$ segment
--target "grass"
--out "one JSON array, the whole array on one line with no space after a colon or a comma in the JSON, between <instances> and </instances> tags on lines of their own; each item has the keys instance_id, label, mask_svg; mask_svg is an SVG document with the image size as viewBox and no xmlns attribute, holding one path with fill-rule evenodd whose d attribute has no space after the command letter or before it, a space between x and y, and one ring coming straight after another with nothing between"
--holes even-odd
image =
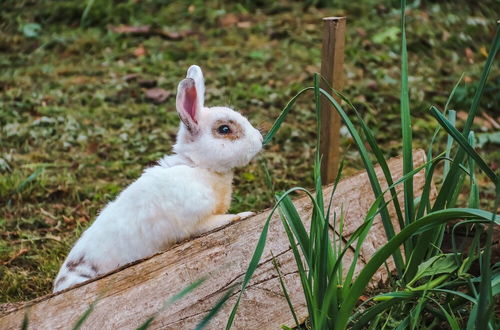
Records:
<instances>
[{"instance_id":1,"label":"grass","mask_svg":"<svg viewBox=\"0 0 500 330\"><path fill-rule=\"evenodd\" d=\"M399 121L399 101L395 93L398 82L397 54L393 51L399 43L398 32L391 27L397 25L400 13L387 4L337 2L336 9L308 7L305 11L300 3L273 1L259 7L249 4L243 6L221 1L194 2L192 7L182 3L165 5L159 1L3 1L0 16L0 236L0 302L23 301L50 292L52 280L72 244L104 205L128 184L137 178L143 169L171 149L178 123L172 96L159 106L147 100L144 93L151 83L172 92L188 66L196 62L207 70L208 104L231 104L264 130L269 130L282 107L294 93L308 82L312 73L319 70L320 50L319 19L324 16L347 14L349 18L346 56L348 79L346 91L388 157L399 153L401 142L393 139L402 130ZM453 105L457 113L465 109L477 86L496 17L495 7L487 2L463 10L463 4L424 2L409 12L407 26L412 36L408 45L414 144L421 147L437 126L426 109L428 102L443 104L459 76L465 70L464 83L458 87ZM277 191L298 184L314 188L315 182L311 170L314 159L315 117L306 100L299 99L294 108L294 115L285 122L261 158L267 163ZM273 196L263 183L265 175L258 162L237 172L233 211L258 210L272 205ZM125 36L110 32L107 26L116 24L151 25L174 31L194 30L194 34L177 41L165 40L157 36L145 37ZM348 175L362 168L374 155L367 153L364 159L358 156L353 139L346 136L341 140L347 165L343 174ZM498 70L494 68L493 81L481 103L484 112L493 115L498 99ZM489 165L498 164L500 155L492 142L479 151ZM494 187L479 175L481 203L487 204L494 194ZM225 26L233 16L240 22L248 22L238 27ZM484 120L478 124L487 134L492 132ZM137 79L125 80L132 74L138 75Z\"/></svg>"}]
</instances>

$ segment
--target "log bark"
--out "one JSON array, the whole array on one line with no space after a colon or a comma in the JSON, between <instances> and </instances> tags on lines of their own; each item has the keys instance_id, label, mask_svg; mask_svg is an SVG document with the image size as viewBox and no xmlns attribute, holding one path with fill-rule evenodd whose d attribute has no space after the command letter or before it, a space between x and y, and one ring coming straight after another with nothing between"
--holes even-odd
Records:
<instances>
[{"instance_id":1,"label":"log bark","mask_svg":"<svg viewBox=\"0 0 500 330\"><path fill-rule=\"evenodd\" d=\"M242 280L264 224L271 211L267 210L253 217L233 224L221 229L181 243L162 253L58 294L45 296L30 302L27 307L20 308L0 317L0 329L19 329L26 311L31 329L70 329L92 302L96 302L94 310L83 325L83 329L134 329L162 308L164 302L193 282L205 276L209 277L201 286L180 300L158 313L150 329L192 329L201 320L228 288L234 285L238 288ZM294 322L280 287L277 274L272 263L272 255L277 259L295 310L301 322L307 317L307 310L292 253L279 217L275 213L271 221L266 247L258 268L242 298L233 329L276 329L282 324L293 326ZM361 173L339 182L333 203L338 215L342 207L346 216L344 234L347 238L361 223L374 199L366 173ZM380 218L376 218L364 245L357 266L356 275L376 249L387 241ZM224 328L231 309L239 292L236 290L228 302L207 327L214 330ZM304 222L309 225L312 207L306 196L294 201ZM402 177L402 160L396 157L388 162L395 179ZM384 266L373 278L370 286L375 287L387 280L388 274ZM415 196L420 196L424 183L424 175L422 171L415 176L414 184ZM414 153L414 166L421 165L425 160L425 153L420 150ZM343 261L345 268L349 265L354 255L350 250ZM324 188L325 201L329 198L332 187L328 186ZM398 187L398 199L402 202L402 188ZM390 213L397 228L394 209L390 209ZM388 270L394 270L394 263L388 262ZM383 181L381 170L377 168L378 177Z\"/></svg>"}]
</instances>

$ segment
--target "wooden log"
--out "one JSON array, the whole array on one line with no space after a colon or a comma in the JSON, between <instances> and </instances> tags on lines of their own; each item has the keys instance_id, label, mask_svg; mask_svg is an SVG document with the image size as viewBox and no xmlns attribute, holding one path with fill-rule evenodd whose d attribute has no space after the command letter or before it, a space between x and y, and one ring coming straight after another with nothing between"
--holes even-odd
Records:
<instances>
[{"instance_id":1,"label":"wooden log","mask_svg":"<svg viewBox=\"0 0 500 330\"><path fill-rule=\"evenodd\" d=\"M346 17L328 17L323 19L323 36L321 66L321 75L328 83L327 85L321 80L321 87L328 92L330 86L336 90L342 90L344 83L344 55L345 41ZM326 99L327 98L321 97L321 128L320 151L322 155L322 164L321 173L324 186L325 185L333 182L337 174L340 156L340 125L341 121L340 117L336 111ZM341 99L334 95L336 100L340 103Z\"/></svg>"},{"instance_id":2,"label":"wooden log","mask_svg":"<svg viewBox=\"0 0 500 330\"><path fill-rule=\"evenodd\" d=\"M58 294L45 296L30 302L28 308L18 309L0 317L0 329L19 329L26 310L29 317L30 329L70 329L93 301L97 301L94 310L84 324L83 329L134 329L152 315L160 310L165 301L196 280L204 276L209 277L200 287L158 314L150 329L192 329L214 305L228 287L240 285L264 224L271 211L267 210L253 217L179 244L160 254ZM283 324L293 326L294 322L280 287L276 272L272 264L272 254L278 259L292 303L301 322L308 316L299 279L287 238L277 214L271 220L266 248L258 268L242 298L234 325L234 329L277 328ZM333 204L337 213L342 206L345 213L345 226L344 234L348 237L361 223L374 199L366 173L361 173L339 182ZM356 270L356 275L376 249L386 242L384 231L380 218L376 218L362 249ZM223 329L238 292L237 290L209 325L210 329ZM305 196L294 201L304 222L309 225L312 206ZM402 177L402 162L400 158L389 160L389 166L395 179ZM371 287L375 287L387 279L387 271L382 267L372 280ZM424 175L422 171L415 176L415 196L420 196L424 183ZM425 153L421 150L414 153L415 167L425 162ZM349 265L354 255L350 250L343 260L344 267ZM329 197L332 187L324 187L325 200ZM403 202L401 185L398 189L399 200ZM382 182L382 171L377 167L377 174ZM390 213L396 222L394 209L390 209ZM395 269L393 263L389 262L389 270Z\"/></svg>"}]
</instances>

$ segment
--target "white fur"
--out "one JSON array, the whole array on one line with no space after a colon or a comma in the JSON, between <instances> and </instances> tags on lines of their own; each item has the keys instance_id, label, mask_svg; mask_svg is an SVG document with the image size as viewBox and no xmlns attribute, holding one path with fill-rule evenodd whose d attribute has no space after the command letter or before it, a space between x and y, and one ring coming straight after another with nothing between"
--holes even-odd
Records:
<instances>
[{"instance_id":1,"label":"white fur","mask_svg":"<svg viewBox=\"0 0 500 330\"><path fill-rule=\"evenodd\" d=\"M105 207L91 226L86 230L70 252L57 275L54 286L54 292L59 291L113 270L123 265L154 254L163 250L174 243L200 233L214 229L235 220L250 216L252 212L243 212L237 215L219 214L222 204L224 209L229 205L234 167L246 165L261 149L262 136L243 116L231 109L224 107L205 108L203 104L204 96L204 84L201 69L197 66L190 66L186 78L179 85L177 100L177 110L182 120L173 150L175 154L162 158L156 166L146 169L139 179L122 191L116 199ZM212 126L218 120L231 120L239 124L243 129L243 137L234 141L213 137ZM197 99L192 99L193 88L194 83ZM188 131L187 124L193 132Z\"/></svg>"}]
</instances>

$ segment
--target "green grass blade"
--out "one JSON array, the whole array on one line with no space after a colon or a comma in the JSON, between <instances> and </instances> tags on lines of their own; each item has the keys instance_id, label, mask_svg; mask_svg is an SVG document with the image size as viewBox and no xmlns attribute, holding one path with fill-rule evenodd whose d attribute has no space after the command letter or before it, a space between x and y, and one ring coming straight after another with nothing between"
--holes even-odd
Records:
<instances>
[{"instance_id":1,"label":"green grass blade","mask_svg":"<svg viewBox=\"0 0 500 330\"><path fill-rule=\"evenodd\" d=\"M80 27L83 28L86 24L87 18L94 4L95 0L87 0L87 3L81 17L80 22Z\"/></svg>"},{"instance_id":2,"label":"green grass blade","mask_svg":"<svg viewBox=\"0 0 500 330\"><path fill-rule=\"evenodd\" d=\"M313 77L314 97L315 102L316 124L316 153L317 157L321 157L320 150L321 134L321 106L320 97L321 97L319 84L320 80L320 75L316 72Z\"/></svg>"},{"instance_id":3,"label":"green grass blade","mask_svg":"<svg viewBox=\"0 0 500 330\"><path fill-rule=\"evenodd\" d=\"M293 318L297 327L299 327L300 323L298 320L298 318L292 303L284 282L282 273L281 272L279 268L278 263L273 255L273 264L278 275L279 282L284 295L291 312Z\"/></svg>"},{"instance_id":4,"label":"green grass blade","mask_svg":"<svg viewBox=\"0 0 500 330\"><path fill-rule=\"evenodd\" d=\"M207 280L206 276L201 278L199 279L190 284L182 290L167 301L166 305L170 305L181 299L188 294L194 290Z\"/></svg>"},{"instance_id":5,"label":"green grass blade","mask_svg":"<svg viewBox=\"0 0 500 330\"><path fill-rule=\"evenodd\" d=\"M342 159L339 165L339 167L337 173L332 189L329 199L327 211L326 215L326 219L330 219L331 212L331 208L333 201L333 197L337 188L338 184L339 183L342 176L342 172L344 165L344 160ZM333 225L333 228L335 228L335 225Z\"/></svg>"},{"instance_id":6,"label":"green grass blade","mask_svg":"<svg viewBox=\"0 0 500 330\"><path fill-rule=\"evenodd\" d=\"M290 227L301 248L303 254L309 267L311 267L312 259L311 252L312 254L311 246L311 242L304 225L301 220L300 216L292 201L289 196L285 196L281 201L279 205L279 210L287 220Z\"/></svg>"},{"instance_id":7,"label":"green grass blade","mask_svg":"<svg viewBox=\"0 0 500 330\"><path fill-rule=\"evenodd\" d=\"M364 327L378 315L389 309L397 304L402 304L400 303L407 298L394 298L379 303L369 308L364 312L361 315L357 320L350 319L350 323L353 325L348 328L354 330L359 330L364 329Z\"/></svg>"},{"instance_id":8,"label":"green grass blade","mask_svg":"<svg viewBox=\"0 0 500 330\"><path fill-rule=\"evenodd\" d=\"M426 295L425 291L419 298L417 304L410 312L411 317L410 320L410 329L413 330L417 328L420 324L421 320L422 320L420 316L422 312L422 310L424 306L427 302Z\"/></svg>"},{"instance_id":9,"label":"green grass blade","mask_svg":"<svg viewBox=\"0 0 500 330\"><path fill-rule=\"evenodd\" d=\"M226 325L226 330L230 329L234 321L241 297L245 290L253 274L257 268L265 247L269 226L270 221L274 213L284 199L286 199L290 193L297 191L301 191L305 192L310 199L313 204L315 209L318 209L318 206L316 202L310 192L303 188L299 187L295 187L285 191L272 209L265 223L262 231L253 254L243 280L240 293L231 312Z\"/></svg>"},{"instance_id":10,"label":"green grass blade","mask_svg":"<svg viewBox=\"0 0 500 330\"><path fill-rule=\"evenodd\" d=\"M23 317L22 325L21 326L21 330L28 330L29 324L29 320L28 313L26 310Z\"/></svg>"},{"instance_id":11,"label":"green grass blade","mask_svg":"<svg viewBox=\"0 0 500 330\"><path fill-rule=\"evenodd\" d=\"M492 214L491 221L488 227L484 251L481 257L481 261L480 265L481 269L481 278L479 290L479 294L477 308L477 318L475 323L477 329L486 329L489 323L492 323L494 306L494 301L492 295L492 286L491 257L493 237L493 229L495 222L496 214ZM498 210L500 199L500 185L498 181L496 183L496 194L494 210Z\"/></svg>"},{"instance_id":12,"label":"green grass blade","mask_svg":"<svg viewBox=\"0 0 500 330\"><path fill-rule=\"evenodd\" d=\"M39 175L43 173L44 169L44 167L39 167L31 174L24 180L20 183L18 187L14 190L15 193L19 193L23 191L29 183L30 183L36 179Z\"/></svg>"},{"instance_id":13,"label":"green grass blade","mask_svg":"<svg viewBox=\"0 0 500 330\"><path fill-rule=\"evenodd\" d=\"M473 304L477 304L477 300L470 296L464 293L459 291L455 291L446 289L442 289L436 288L429 291L433 291L447 293L451 294L456 295L469 301L473 303Z\"/></svg>"},{"instance_id":14,"label":"green grass blade","mask_svg":"<svg viewBox=\"0 0 500 330\"><path fill-rule=\"evenodd\" d=\"M466 329L469 330L475 330L479 329L475 327L478 315L478 306L476 303L474 306L473 304L471 311L470 311ZM485 328L483 329L488 329L486 328Z\"/></svg>"},{"instance_id":15,"label":"green grass blade","mask_svg":"<svg viewBox=\"0 0 500 330\"><path fill-rule=\"evenodd\" d=\"M354 308L359 297L363 292L374 274L378 269L395 250L407 239L416 233L425 230L429 230L446 222L457 218L470 219L480 219L486 222L491 222L493 214L486 211L474 209L458 209L452 209L442 210L430 213L425 216L418 221L412 223L406 227L375 253L359 274L343 304L339 313L339 316L335 322L335 329L344 329L348 321L348 317Z\"/></svg>"},{"instance_id":16,"label":"green grass blade","mask_svg":"<svg viewBox=\"0 0 500 330\"><path fill-rule=\"evenodd\" d=\"M95 301L91 303L84 313L82 315L77 321L73 327L72 329L75 330L79 330L84 323L93 311L98 300L95 300Z\"/></svg>"},{"instance_id":17,"label":"green grass blade","mask_svg":"<svg viewBox=\"0 0 500 330\"><path fill-rule=\"evenodd\" d=\"M281 220L290 243L291 248L294 255L295 261L298 269L299 275L307 306L311 323L311 325L315 323L317 311L318 309L315 303L310 283L308 281L308 276L306 271L304 268L300 254L297 248L295 240L291 230L288 224L288 220L282 215Z\"/></svg>"},{"instance_id":18,"label":"green grass blade","mask_svg":"<svg viewBox=\"0 0 500 330\"><path fill-rule=\"evenodd\" d=\"M454 87L449 95L444 107L444 112L442 113L446 114L448 111L449 104L450 104L454 96L456 91L464 77L465 73L462 73L462 74L459 79L454 86ZM432 150L434 142L441 128L439 125L435 130L428 148L427 157L427 159L432 159Z\"/></svg>"},{"instance_id":19,"label":"green grass blade","mask_svg":"<svg viewBox=\"0 0 500 330\"><path fill-rule=\"evenodd\" d=\"M270 222L273 212L271 212L266 221L260 236L256 247L251 259L244 278L241 289L240 293L234 306L231 312L226 326L226 330L230 329L234 321L241 297L244 291L257 267L263 252L267 238L268 231ZM273 211L276 209L274 207Z\"/></svg>"},{"instance_id":20,"label":"green grass blade","mask_svg":"<svg viewBox=\"0 0 500 330\"><path fill-rule=\"evenodd\" d=\"M337 298L336 293L338 283L341 282L339 279L341 275L336 278L337 270L342 264L343 258L345 254L356 239L362 243L372 225L374 217L378 213L380 200L378 198L372 205L368 212L362 225L356 229L356 230L351 236L338 256L334 265L330 272L329 279L329 283L325 291L326 293L323 302L320 318L322 322L319 326L320 329L324 327L324 322L326 321L327 315L331 307L336 308L337 306L336 302ZM350 287L350 282L343 282L343 289L347 292L341 296L344 296L347 294ZM352 261L352 265L356 266L356 257L354 257Z\"/></svg>"},{"instance_id":21,"label":"green grass blade","mask_svg":"<svg viewBox=\"0 0 500 330\"><path fill-rule=\"evenodd\" d=\"M359 123L360 124L366 139L372 151L375 156L377 161L381 168L388 185L391 186L393 185L393 181L391 173L386 161L384 155L382 151L378 145L374 136L372 132L368 126L365 122L357 109L347 97L342 93L330 87L329 87L331 91L341 98L354 112ZM398 198L396 198L397 194L394 188L390 190L392 196L394 205L400 228L404 228L404 220ZM328 86L328 82L323 78L324 83ZM429 156L428 159L432 159Z\"/></svg>"},{"instance_id":22,"label":"green grass blade","mask_svg":"<svg viewBox=\"0 0 500 330\"><path fill-rule=\"evenodd\" d=\"M405 279L408 281L415 276L418 266L423 262L424 258L434 256L430 251L437 252L435 246L439 246L441 245L436 243L435 232L428 231L418 236L414 248L406 265ZM425 204L430 205L429 197L435 169L439 162L448 158L444 157L436 157L432 162L427 172L424 186L421 197L421 202L417 211L417 221L424 216ZM442 228L438 228L439 231Z\"/></svg>"},{"instance_id":23,"label":"green grass blade","mask_svg":"<svg viewBox=\"0 0 500 330\"><path fill-rule=\"evenodd\" d=\"M454 87L449 95L444 107L444 113L447 113L449 108L449 104L450 104L453 98L455 93L459 86L465 75L465 73L462 73L460 77L454 86Z\"/></svg>"},{"instance_id":24,"label":"green grass blade","mask_svg":"<svg viewBox=\"0 0 500 330\"><path fill-rule=\"evenodd\" d=\"M479 190L475 174L475 163L473 159L469 157L468 165L469 163L470 192L469 196L468 205L471 208L479 208L480 201L479 198ZM475 146L475 140L474 131L470 131L468 139L468 143L473 149Z\"/></svg>"},{"instance_id":25,"label":"green grass blade","mask_svg":"<svg viewBox=\"0 0 500 330\"><path fill-rule=\"evenodd\" d=\"M412 131L409 105L408 84L408 67L407 50L405 26L405 12L406 2L405 0L401 0L401 72L401 86L400 105L403 145L403 174L406 174L412 171L413 167L412 140ZM405 216L406 226L413 221L414 213L413 202L414 198L413 193L413 177L404 182L404 188Z\"/></svg>"},{"instance_id":26,"label":"green grass blade","mask_svg":"<svg viewBox=\"0 0 500 330\"><path fill-rule=\"evenodd\" d=\"M448 158L450 158L452 146L453 144L453 138L448 133L447 142L445 156ZM448 119L450 123L454 128L456 124L456 113L453 109L448 112ZM450 168L450 163L445 161L444 165L443 176L446 177L448 173Z\"/></svg>"},{"instance_id":27,"label":"green grass blade","mask_svg":"<svg viewBox=\"0 0 500 330\"><path fill-rule=\"evenodd\" d=\"M455 317L451 314L436 300L430 297L428 298L433 301L441 310L447 321L449 325L452 330L460 330L460 328L458 322Z\"/></svg>"},{"instance_id":28,"label":"green grass blade","mask_svg":"<svg viewBox=\"0 0 500 330\"><path fill-rule=\"evenodd\" d=\"M169 306L177 301L181 299L186 295L194 290L204 282L206 281L206 277L203 277L190 284L185 288L165 302L164 303L159 311L155 313L137 328L137 330L145 330L149 328L151 324L158 315L160 313L166 309Z\"/></svg>"},{"instance_id":29,"label":"green grass blade","mask_svg":"<svg viewBox=\"0 0 500 330\"><path fill-rule=\"evenodd\" d=\"M328 93L321 88L320 91L323 95L332 104L334 108L339 114L349 131L359 150L360 155L369 178L375 197L376 198L382 195L382 190L372 163L371 162L363 140L361 138L350 119L337 101ZM394 237L395 233L389 213L385 202L380 203L382 208L380 212L388 240ZM403 273L404 265L401 253L399 250L395 250L393 255L397 271L400 275Z\"/></svg>"},{"instance_id":30,"label":"green grass blade","mask_svg":"<svg viewBox=\"0 0 500 330\"><path fill-rule=\"evenodd\" d=\"M428 207L430 203L429 202L430 191L432 186L433 181L433 177L435 172L436 167L440 161L450 160L445 157L439 156L432 160L432 161L428 167L426 167L426 175L425 182L424 186L422 190L421 199L419 206L417 210L416 219L421 218L425 213L426 207Z\"/></svg>"},{"instance_id":31,"label":"green grass blade","mask_svg":"<svg viewBox=\"0 0 500 330\"><path fill-rule=\"evenodd\" d=\"M442 115L436 107L432 106L430 110L431 114L437 119L439 123L453 138L460 146L479 166L490 179L495 183L496 183L498 179L494 172L493 172L479 155L469 144L463 135Z\"/></svg>"},{"instance_id":32,"label":"green grass blade","mask_svg":"<svg viewBox=\"0 0 500 330\"><path fill-rule=\"evenodd\" d=\"M362 249L362 245L366 238L373 223L373 220L378 212L376 212L379 207L378 203L382 201L379 199L375 201L367 213L364 224L366 223L366 228L362 228L364 227L360 225L361 231L355 231L351 238L346 245L346 250L352 243L352 238L357 239L356 246L354 250L354 254L353 259L344 280L344 288L350 288L357 262Z\"/></svg>"},{"instance_id":33,"label":"green grass blade","mask_svg":"<svg viewBox=\"0 0 500 330\"><path fill-rule=\"evenodd\" d=\"M395 330L404 330L408 329L408 328L410 321L410 315L406 317L398 324L398 326L393 329Z\"/></svg>"},{"instance_id":34,"label":"green grass blade","mask_svg":"<svg viewBox=\"0 0 500 330\"><path fill-rule=\"evenodd\" d=\"M268 144L272 139L277 132L288 115L293 106L299 97L303 94L309 90L313 90L315 88L311 87L307 87L298 92L287 104L280 114L270 130L269 131L264 138L263 143L264 146Z\"/></svg>"},{"instance_id":35,"label":"green grass blade","mask_svg":"<svg viewBox=\"0 0 500 330\"><path fill-rule=\"evenodd\" d=\"M230 298L234 291L234 288L229 288L225 293L217 302L213 308L210 311L200 322L196 327L195 330L200 330L206 327L211 319L217 314L224 305L226 301Z\"/></svg>"}]
</instances>

